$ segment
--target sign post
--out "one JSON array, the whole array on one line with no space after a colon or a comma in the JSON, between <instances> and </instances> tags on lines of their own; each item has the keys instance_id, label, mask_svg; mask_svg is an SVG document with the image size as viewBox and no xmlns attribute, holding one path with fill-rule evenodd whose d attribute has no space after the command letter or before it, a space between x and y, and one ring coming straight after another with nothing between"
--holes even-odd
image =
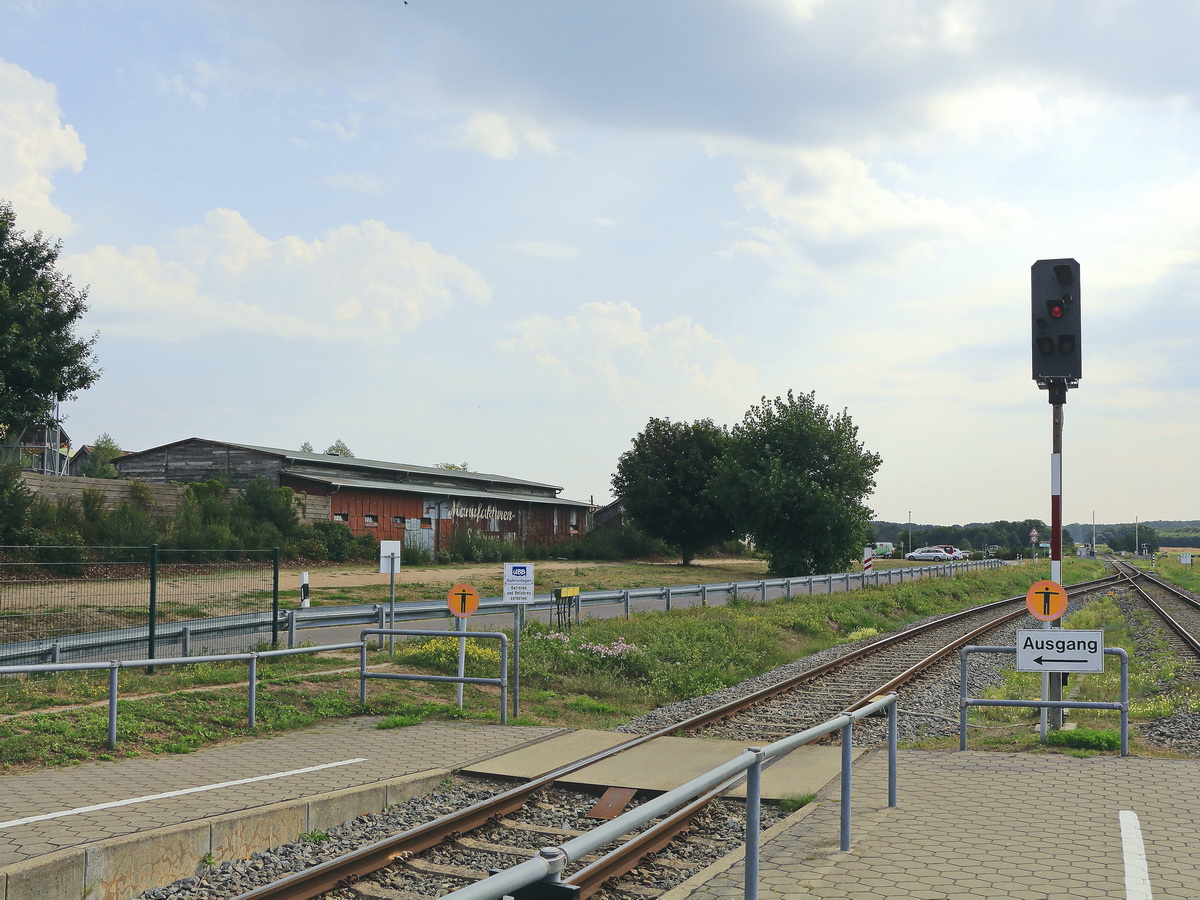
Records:
<instances>
[{"instance_id":1,"label":"sign post","mask_svg":"<svg viewBox=\"0 0 1200 900\"><path fill-rule=\"evenodd\" d=\"M534 565L530 563L505 563L503 578L503 598L505 603L513 606L514 620L513 677L513 716L519 716L520 634L524 624L526 606L534 602Z\"/></svg>"},{"instance_id":2,"label":"sign post","mask_svg":"<svg viewBox=\"0 0 1200 900\"><path fill-rule=\"evenodd\" d=\"M398 568L402 546L401 541L380 541L380 574L389 574L389 629L395 630L395 575ZM395 635L389 635L389 652L394 656Z\"/></svg>"},{"instance_id":3,"label":"sign post","mask_svg":"<svg viewBox=\"0 0 1200 900\"><path fill-rule=\"evenodd\" d=\"M465 676L465 655L467 620L479 608L479 596L477 590L468 584L461 583L453 586L447 594L447 608L457 619L456 631L460 631L457 674L460 679ZM463 705L463 685L460 681L456 686L456 696L457 708L461 710Z\"/></svg>"}]
</instances>

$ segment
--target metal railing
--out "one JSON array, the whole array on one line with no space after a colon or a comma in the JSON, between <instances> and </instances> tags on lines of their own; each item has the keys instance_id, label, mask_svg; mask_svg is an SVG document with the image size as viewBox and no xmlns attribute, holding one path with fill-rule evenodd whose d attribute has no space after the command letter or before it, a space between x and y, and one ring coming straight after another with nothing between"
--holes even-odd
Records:
<instances>
[{"instance_id":1,"label":"metal railing","mask_svg":"<svg viewBox=\"0 0 1200 900\"><path fill-rule=\"evenodd\" d=\"M758 900L759 838L762 766L804 745L836 731L842 731L840 850L850 849L852 784L852 729L855 722L886 709L889 721L888 778L888 807L897 806L896 756L897 738L896 693L891 693L852 713L846 713L819 725L760 748L749 748L733 759L686 783L651 800L584 834L556 847L544 848L533 858L445 896L444 900L496 900L541 882L549 886L561 883L564 868L708 791L732 786L744 776L747 783L747 810L744 897L748 900Z\"/></svg>"},{"instance_id":2,"label":"metal railing","mask_svg":"<svg viewBox=\"0 0 1200 900\"><path fill-rule=\"evenodd\" d=\"M971 645L960 648L960 751L967 750L967 715L969 706L990 707L1012 707L1049 709L1053 708L1066 709L1070 708L1119 710L1120 714L1120 752L1122 757L1128 757L1128 729L1129 693L1128 655L1123 648L1103 648L1103 654L1118 656L1121 661L1120 688L1121 702L1106 702L1047 700L1032 701L971 698L967 697L967 654L975 652L1006 653L1017 654L1017 646L979 646Z\"/></svg>"},{"instance_id":3,"label":"metal railing","mask_svg":"<svg viewBox=\"0 0 1200 900\"><path fill-rule=\"evenodd\" d=\"M158 622L154 631L154 646L173 646L186 657L198 641L208 645L239 639L263 639L269 634L274 644L285 633L288 648L296 647L298 630L347 626L395 627L396 622L447 620L452 617L444 602L423 601L398 603L392 612L383 604L279 609L277 574L272 591L272 610L171 622ZM584 609L621 605L624 617L629 618L636 603L662 603L669 612L679 600L693 599L706 606L710 600L791 599L796 596L897 583L924 577L946 576L1004 565L997 559L871 571L705 584L581 592L573 600L573 620L580 622ZM0 645L0 659L9 665L35 661L45 663L75 661L97 657L118 658L128 654L139 654L150 638L145 625L89 633L69 634ZM476 616L512 613L512 608L500 597L482 598ZM553 594L538 595L524 609L553 616L557 608Z\"/></svg>"},{"instance_id":4,"label":"metal railing","mask_svg":"<svg viewBox=\"0 0 1200 900\"><path fill-rule=\"evenodd\" d=\"M491 685L500 687L500 724L507 724L508 683L508 635L496 632L469 632L470 639L497 639L501 646L500 675L496 678L486 678L465 676L444 676L406 673L369 672L367 666L367 639L369 635L378 635L382 647L382 637L392 636L450 637L464 639L468 633L460 631L402 630L378 628L363 630L362 635L360 657L360 702L366 704L366 680L371 679L384 679L450 683Z\"/></svg>"},{"instance_id":5,"label":"metal railing","mask_svg":"<svg viewBox=\"0 0 1200 900\"><path fill-rule=\"evenodd\" d=\"M362 641L349 643L245 653L185 657L181 658L162 658L120 661L48 664L0 667L0 676L27 674L109 670L108 712L108 749L115 750L117 734L117 704L119 691L118 676L121 668L130 668L238 661L246 661L249 665L248 706L248 727L255 728L257 691L257 660L294 655L363 648Z\"/></svg>"}]
</instances>

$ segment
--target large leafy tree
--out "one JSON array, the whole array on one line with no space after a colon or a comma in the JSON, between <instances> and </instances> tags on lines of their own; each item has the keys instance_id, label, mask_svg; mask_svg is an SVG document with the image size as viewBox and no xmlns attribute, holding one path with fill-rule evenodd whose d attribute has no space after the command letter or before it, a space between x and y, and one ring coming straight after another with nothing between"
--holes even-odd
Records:
<instances>
[{"instance_id":1,"label":"large leafy tree","mask_svg":"<svg viewBox=\"0 0 1200 900\"><path fill-rule=\"evenodd\" d=\"M784 577L836 571L857 555L870 535L872 512L863 502L872 488L881 457L865 450L857 437L857 429L845 410L836 415L816 402L814 393L795 395L790 390L786 398L762 399L761 405L753 406L732 430L714 483L718 496L740 530L749 535L767 556L771 572Z\"/></svg>"},{"instance_id":2,"label":"large leafy tree","mask_svg":"<svg viewBox=\"0 0 1200 900\"><path fill-rule=\"evenodd\" d=\"M613 490L621 499L626 514L640 530L679 549L684 564L690 563L697 553L733 534L729 518L713 497L710 484L727 439L726 431L708 419L687 423L652 417L643 431L632 440L633 447L620 456L616 472L612 477Z\"/></svg>"},{"instance_id":3,"label":"large leafy tree","mask_svg":"<svg viewBox=\"0 0 1200 900\"><path fill-rule=\"evenodd\" d=\"M12 432L45 419L57 403L75 396L77 392L90 386L100 375L93 352L96 337L81 339L74 334L74 325L86 310L86 290L75 290L69 278L56 269L61 243L47 241L39 231L30 237L18 229L11 203L0 201L0 430Z\"/></svg>"}]
</instances>

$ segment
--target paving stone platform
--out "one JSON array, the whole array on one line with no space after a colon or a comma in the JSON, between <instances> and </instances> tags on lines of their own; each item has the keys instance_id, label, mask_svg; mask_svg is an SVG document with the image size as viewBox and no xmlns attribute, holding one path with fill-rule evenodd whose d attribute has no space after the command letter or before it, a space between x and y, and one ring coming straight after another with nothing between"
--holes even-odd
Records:
<instances>
[{"instance_id":1,"label":"paving stone platform","mask_svg":"<svg viewBox=\"0 0 1200 900\"><path fill-rule=\"evenodd\" d=\"M898 807L887 808L887 753L873 750L857 763L853 772L851 850L839 851L840 787L831 783L815 802L772 830L760 853L759 900L894 900L1078 900L1082 898L1120 898L1126 900L1196 900L1200 897L1200 760L1185 760L966 752L900 751L898 766ZM744 897L744 860L736 854L669 893L664 900L721 900ZM1145 854L1142 861L1127 833L1130 814L1135 816ZM1137 877L1140 865L1149 879Z\"/></svg>"},{"instance_id":2,"label":"paving stone platform","mask_svg":"<svg viewBox=\"0 0 1200 900\"><path fill-rule=\"evenodd\" d=\"M898 808L887 809L886 753L869 750L854 765L852 847L839 852L840 788L836 773L810 805L771 830L763 843L759 896L765 900L822 898L856 900L1056 900L1068 898L1122 898L1126 900L1200 900L1200 761L940 751L900 751ZM245 856L429 791L449 773L523 749L524 756L545 749L545 769L553 768L565 729L465 724L430 724L385 731L360 720L178 756L99 762L0 778L0 900L127 900L142 891L196 873L207 853L219 860ZM671 892L666 900L721 900L743 896L745 863L737 853ZM1130 850L1129 823L1131 816L1143 837L1144 857Z\"/></svg>"}]
</instances>

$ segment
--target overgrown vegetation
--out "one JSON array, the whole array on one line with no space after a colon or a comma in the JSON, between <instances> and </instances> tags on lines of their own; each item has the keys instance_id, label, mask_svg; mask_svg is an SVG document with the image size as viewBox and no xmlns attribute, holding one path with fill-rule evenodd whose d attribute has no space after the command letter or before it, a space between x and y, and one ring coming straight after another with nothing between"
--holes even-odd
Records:
<instances>
[{"instance_id":1,"label":"overgrown vegetation","mask_svg":"<svg viewBox=\"0 0 1200 900\"><path fill-rule=\"evenodd\" d=\"M1031 581L1048 575L1048 568L1031 565L829 595L800 595L789 601L751 602L636 615L629 619L590 619L569 630L531 624L521 637L521 714L510 723L607 728L661 704L713 691L817 650L902 626L917 619L1024 592ZM153 676L123 671L117 756L189 751L238 737L277 733L347 716L381 716L382 727L404 727L431 719L498 719L498 694L493 687L465 685L463 710L454 706L454 684L369 681L367 703L359 703L355 659L331 656L320 660L297 657L261 663L257 729L248 728L244 665L209 665L167 670ZM26 713L0 722L0 769L64 763L107 756L104 681L66 675L48 683L13 681L0 685L0 713ZM371 650L369 663L437 674L450 674L457 666L457 638L434 638L398 646L394 660L385 650ZM499 658L494 641L467 640L467 674L491 678L498 673ZM1068 582L1095 577L1097 564L1067 560ZM49 712L48 708L91 702L95 707ZM601 579L580 575L580 583ZM659 566L660 574L676 568Z\"/></svg>"}]
</instances>

